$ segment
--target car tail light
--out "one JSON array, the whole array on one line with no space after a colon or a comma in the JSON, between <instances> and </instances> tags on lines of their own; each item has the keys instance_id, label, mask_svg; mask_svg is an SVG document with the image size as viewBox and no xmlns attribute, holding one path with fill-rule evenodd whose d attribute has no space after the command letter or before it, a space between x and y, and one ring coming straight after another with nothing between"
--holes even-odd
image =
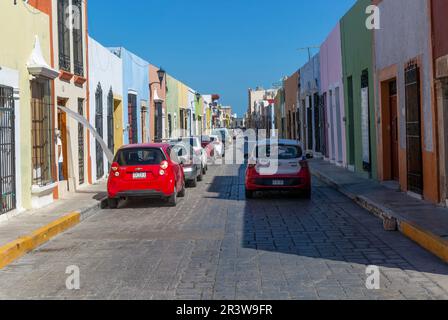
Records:
<instances>
[{"instance_id":1,"label":"car tail light","mask_svg":"<svg viewBox=\"0 0 448 320\"><path fill-rule=\"evenodd\" d=\"M111 174L112 176L119 177L120 175L119 168L120 168L118 163L114 162L111 166Z\"/></svg>"},{"instance_id":2,"label":"car tail light","mask_svg":"<svg viewBox=\"0 0 448 320\"><path fill-rule=\"evenodd\" d=\"M160 176L162 176L166 173L165 172L162 168L159 172Z\"/></svg>"},{"instance_id":3,"label":"car tail light","mask_svg":"<svg viewBox=\"0 0 448 320\"><path fill-rule=\"evenodd\" d=\"M164 160L166 161L162 161L160 165L160 166L162 170L166 170L168 167L169 166L168 161Z\"/></svg>"}]
</instances>

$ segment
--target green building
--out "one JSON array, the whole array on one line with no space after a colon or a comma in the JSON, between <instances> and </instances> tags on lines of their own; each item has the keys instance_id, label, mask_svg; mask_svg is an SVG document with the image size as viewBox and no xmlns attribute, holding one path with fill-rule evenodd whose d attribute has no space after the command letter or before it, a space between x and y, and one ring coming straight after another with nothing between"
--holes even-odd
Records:
<instances>
[{"instance_id":1,"label":"green building","mask_svg":"<svg viewBox=\"0 0 448 320\"><path fill-rule=\"evenodd\" d=\"M341 36L343 75L346 119L345 124L346 128L347 146L347 161L350 169L367 177L377 179L377 158L376 135L374 102L373 57L372 51L373 37L373 31L366 28L366 20L368 17L365 12L367 7L372 4L370 0L359 0L341 20Z\"/></svg>"},{"instance_id":2,"label":"green building","mask_svg":"<svg viewBox=\"0 0 448 320\"><path fill-rule=\"evenodd\" d=\"M166 125L167 131L167 137L172 138L173 136L173 132L178 129L178 124L177 126L178 121L179 111L179 98L178 81L174 78L167 74L166 81L166 103L167 121Z\"/></svg>"}]
</instances>

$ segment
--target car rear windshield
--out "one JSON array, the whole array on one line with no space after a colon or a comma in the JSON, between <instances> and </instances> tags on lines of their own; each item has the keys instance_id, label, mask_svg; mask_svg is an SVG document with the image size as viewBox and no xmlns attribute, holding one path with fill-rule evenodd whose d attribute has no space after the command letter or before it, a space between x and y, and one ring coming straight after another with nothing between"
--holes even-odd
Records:
<instances>
[{"instance_id":1,"label":"car rear windshield","mask_svg":"<svg viewBox=\"0 0 448 320\"><path fill-rule=\"evenodd\" d=\"M155 148L134 148L128 149L120 150L117 154L114 162L116 162L121 166L151 165L157 165L166 159L161 149Z\"/></svg>"},{"instance_id":2,"label":"car rear windshield","mask_svg":"<svg viewBox=\"0 0 448 320\"><path fill-rule=\"evenodd\" d=\"M302 149L300 146L292 145L264 145L257 147L256 152L257 158L261 158L268 157L268 158L275 157L278 153L278 159L281 160L300 159L303 155Z\"/></svg>"}]
</instances>

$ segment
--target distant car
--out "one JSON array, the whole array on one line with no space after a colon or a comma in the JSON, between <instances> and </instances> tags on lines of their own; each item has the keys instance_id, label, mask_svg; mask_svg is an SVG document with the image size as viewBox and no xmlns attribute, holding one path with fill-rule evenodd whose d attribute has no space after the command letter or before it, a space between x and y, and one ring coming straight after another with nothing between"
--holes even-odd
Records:
<instances>
[{"instance_id":1,"label":"distant car","mask_svg":"<svg viewBox=\"0 0 448 320\"><path fill-rule=\"evenodd\" d=\"M215 148L212 139L209 135L202 135L201 138L201 144L207 155L208 159L214 159L215 157Z\"/></svg>"},{"instance_id":2,"label":"distant car","mask_svg":"<svg viewBox=\"0 0 448 320\"><path fill-rule=\"evenodd\" d=\"M198 181L203 181L203 163L202 154L195 151L191 142L190 139L184 138L180 138L178 139L173 139L169 142L173 148L173 154L175 154L178 162L182 164L183 170L185 175L185 179L188 187L196 187Z\"/></svg>"},{"instance_id":3,"label":"distant car","mask_svg":"<svg viewBox=\"0 0 448 320\"><path fill-rule=\"evenodd\" d=\"M230 132L227 128L218 128L213 130L212 131L212 135L216 135L220 137L221 139L221 140L225 146L231 145L233 142L233 137Z\"/></svg>"},{"instance_id":4,"label":"distant car","mask_svg":"<svg viewBox=\"0 0 448 320\"><path fill-rule=\"evenodd\" d=\"M164 198L172 206L176 206L177 202L177 197L181 197L185 196L185 177L181 165L170 158L171 146L168 144L161 143L159 144L144 144L124 146L117 151L112 164L107 184L108 198L108 206L113 209L118 207L119 201L121 199L137 197L152 198Z\"/></svg>"},{"instance_id":5,"label":"distant car","mask_svg":"<svg viewBox=\"0 0 448 320\"><path fill-rule=\"evenodd\" d=\"M251 153L246 172L245 181L246 199L252 199L255 191L269 191L273 190L288 191L301 191L305 198L311 198L311 176L307 160L303 153L302 147L297 141L291 140L279 140L274 144L270 144L268 139L263 141L259 141L257 145ZM275 172L264 173L263 170L270 167L276 168Z\"/></svg>"},{"instance_id":6,"label":"distant car","mask_svg":"<svg viewBox=\"0 0 448 320\"><path fill-rule=\"evenodd\" d=\"M190 145L193 149L194 154L201 160L201 165L202 165L201 169L203 175L206 175L208 168L208 159L207 154L203 147L202 146L200 137L186 137L181 139L185 144Z\"/></svg>"},{"instance_id":7,"label":"distant car","mask_svg":"<svg viewBox=\"0 0 448 320\"><path fill-rule=\"evenodd\" d=\"M221 136L215 135L210 135L210 138L212 143L214 147L215 153L215 159L221 157L225 156L225 151L224 146L220 137Z\"/></svg>"}]
</instances>

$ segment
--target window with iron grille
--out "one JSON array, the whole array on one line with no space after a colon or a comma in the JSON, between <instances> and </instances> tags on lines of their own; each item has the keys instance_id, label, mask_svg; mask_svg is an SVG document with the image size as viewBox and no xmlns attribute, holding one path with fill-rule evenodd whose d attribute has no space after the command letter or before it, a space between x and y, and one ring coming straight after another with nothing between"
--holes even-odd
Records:
<instances>
[{"instance_id":1,"label":"window with iron grille","mask_svg":"<svg viewBox=\"0 0 448 320\"><path fill-rule=\"evenodd\" d=\"M103 139L103 92L100 84L98 84L97 89L95 95L95 111L96 109L95 118L95 128L99 136ZM104 159L103 150L101 144L96 140L96 159L97 179L101 179L104 175Z\"/></svg>"},{"instance_id":2,"label":"window with iron grille","mask_svg":"<svg viewBox=\"0 0 448 320\"><path fill-rule=\"evenodd\" d=\"M130 144L134 144L138 143L138 134L137 113L137 96L134 94L128 94L128 122L130 126L129 129L129 142Z\"/></svg>"},{"instance_id":3,"label":"window with iron grille","mask_svg":"<svg viewBox=\"0 0 448 320\"><path fill-rule=\"evenodd\" d=\"M84 184L85 180L84 151L84 126L80 123L78 123L78 154L79 176L79 185ZM82 116L84 116L84 100L82 99L78 99L78 113Z\"/></svg>"},{"instance_id":4,"label":"window with iron grille","mask_svg":"<svg viewBox=\"0 0 448 320\"><path fill-rule=\"evenodd\" d=\"M421 117L421 111L420 76L420 70L417 64L411 64L405 69L405 92L406 120L407 166L408 190L419 194L423 194L423 167L422 150Z\"/></svg>"},{"instance_id":5,"label":"window with iron grille","mask_svg":"<svg viewBox=\"0 0 448 320\"><path fill-rule=\"evenodd\" d=\"M107 105L107 123L108 141L108 145L109 149L113 154L114 152L114 121L113 117L114 101L112 87L109 91Z\"/></svg>"},{"instance_id":6,"label":"window with iron grille","mask_svg":"<svg viewBox=\"0 0 448 320\"><path fill-rule=\"evenodd\" d=\"M74 8L73 13L74 13L73 22L74 20L73 33L73 45L74 69L74 73L79 76L84 76L83 50L83 28L82 1L84 0L72 0L72 4Z\"/></svg>"},{"instance_id":7,"label":"window with iron grille","mask_svg":"<svg viewBox=\"0 0 448 320\"><path fill-rule=\"evenodd\" d=\"M50 82L47 80L36 79L31 82L31 99L32 135L32 163L33 167L32 178L33 185L43 187L54 182L53 176L54 150L53 106L51 102L50 86Z\"/></svg>"},{"instance_id":8,"label":"window with iron grille","mask_svg":"<svg viewBox=\"0 0 448 320\"><path fill-rule=\"evenodd\" d=\"M0 194L1 198L0 215L10 211L16 208L16 186L15 181L16 177L15 166L15 146L14 103L13 88L9 87L0 86Z\"/></svg>"},{"instance_id":9,"label":"window with iron grille","mask_svg":"<svg viewBox=\"0 0 448 320\"><path fill-rule=\"evenodd\" d=\"M59 65L60 69L70 72L71 71L70 48L70 23L69 0L58 0L58 31L59 53Z\"/></svg>"}]
</instances>

